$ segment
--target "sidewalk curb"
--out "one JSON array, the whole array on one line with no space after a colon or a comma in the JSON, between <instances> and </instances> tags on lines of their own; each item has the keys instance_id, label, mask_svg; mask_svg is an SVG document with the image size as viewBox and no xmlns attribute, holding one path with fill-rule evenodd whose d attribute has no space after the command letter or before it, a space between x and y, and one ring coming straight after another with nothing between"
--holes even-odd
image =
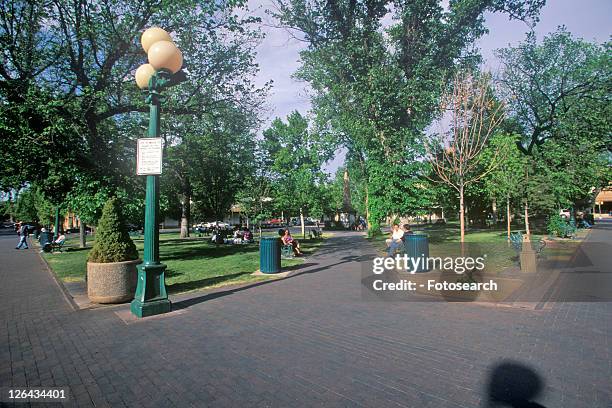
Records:
<instances>
[{"instance_id":1,"label":"sidewalk curb","mask_svg":"<svg viewBox=\"0 0 612 408\"><path fill-rule=\"evenodd\" d=\"M59 288L64 297L66 301L74 311L78 311L82 309L78 307L78 306L69 292L61 281L53 271L46 259L42 255L39 251L37 254L44 264L46 269L53 279Z\"/></svg>"}]
</instances>

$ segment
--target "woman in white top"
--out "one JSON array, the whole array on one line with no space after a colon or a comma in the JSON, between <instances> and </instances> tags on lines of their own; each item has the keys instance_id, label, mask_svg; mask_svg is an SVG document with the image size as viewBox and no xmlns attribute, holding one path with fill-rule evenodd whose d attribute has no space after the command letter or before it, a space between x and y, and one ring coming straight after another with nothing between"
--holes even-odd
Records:
<instances>
[{"instance_id":1,"label":"woman in white top","mask_svg":"<svg viewBox=\"0 0 612 408\"><path fill-rule=\"evenodd\" d=\"M388 248L387 252L388 256L392 256L396 249L402 245L403 243L402 239L404 235L404 231L399 228L399 224L393 224L391 238L386 240Z\"/></svg>"}]
</instances>

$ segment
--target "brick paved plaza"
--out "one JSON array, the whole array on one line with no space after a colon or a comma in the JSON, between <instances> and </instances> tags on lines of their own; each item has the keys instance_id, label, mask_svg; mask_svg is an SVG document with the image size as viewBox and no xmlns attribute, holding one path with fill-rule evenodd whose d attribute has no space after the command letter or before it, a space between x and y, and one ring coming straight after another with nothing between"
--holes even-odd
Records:
<instances>
[{"instance_id":1,"label":"brick paved plaza","mask_svg":"<svg viewBox=\"0 0 612 408\"><path fill-rule=\"evenodd\" d=\"M359 235L347 234L333 238L291 278L238 289L222 289L214 293L201 292L173 299L176 312L140 321L122 319L129 305L74 311L34 249L18 252L14 250L15 236L0 236L0 386L69 386L70 393L67 406L138 407L240 407L261 406L288 407L311 406L352 407L487 407L490 393L525 392L526 401L520 395L507 406L584 407L612 407L612 303L556 303L540 310L488 306L466 303L365 301L361 295L359 258L370 249ZM612 224L598 224L588 240L611 241ZM599 272L610 272L610 258L595 266Z\"/></svg>"}]
</instances>

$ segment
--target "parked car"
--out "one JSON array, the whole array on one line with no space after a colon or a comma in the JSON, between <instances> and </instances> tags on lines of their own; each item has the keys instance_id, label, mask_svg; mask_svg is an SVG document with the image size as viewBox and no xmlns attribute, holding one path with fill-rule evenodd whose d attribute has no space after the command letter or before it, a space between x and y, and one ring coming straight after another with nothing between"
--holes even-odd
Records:
<instances>
[{"instance_id":1,"label":"parked car","mask_svg":"<svg viewBox=\"0 0 612 408\"><path fill-rule=\"evenodd\" d=\"M215 221L211 222L208 222L203 225L206 228L211 229L215 228L224 229L229 229L231 228L230 224L226 223L222 221Z\"/></svg>"},{"instance_id":2,"label":"parked car","mask_svg":"<svg viewBox=\"0 0 612 408\"><path fill-rule=\"evenodd\" d=\"M559 214L561 217L566 219L570 218L571 213L569 209L561 209L559 213Z\"/></svg>"},{"instance_id":3,"label":"parked car","mask_svg":"<svg viewBox=\"0 0 612 408\"><path fill-rule=\"evenodd\" d=\"M261 226L262 224L262 228L274 228L281 227L285 225L284 220L279 218L275 218L271 219L262 221Z\"/></svg>"},{"instance_id":4,"label":"parked car","mask_svg":"<svg viewBox=\"0 0 612 408\"><path fill-rule=\"evenodd\" d=\"M285 222L283 219L279 218L275 218L270 220L270 224L273 226L282 226L286 223Z\"/></svg>"}]
</instances>

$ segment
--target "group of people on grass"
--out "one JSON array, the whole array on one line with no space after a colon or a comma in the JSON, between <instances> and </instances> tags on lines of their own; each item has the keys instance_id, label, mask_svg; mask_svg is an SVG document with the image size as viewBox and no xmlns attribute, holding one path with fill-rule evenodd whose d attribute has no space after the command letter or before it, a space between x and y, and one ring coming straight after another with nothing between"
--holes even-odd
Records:
<instances>
[{"instance_id":1,"label":"group of people on grass","mask_svg":"<svg viewBox=\"0 0 612 408\"><path fill-rule=\"evenodd\" d=\"M391 230L391 234L390 238L386 240L387 250L388 256L392 256L395 252L395 251L403 246L405 239L405 235L413 234L409 224L404 224L401 228L399 223L394 223Z\"/></svg>"},{"instance_id":2,"label":"group of people on grass","mask_svg":"<svg viewBox=\"0 0 612 408\"><path fill-rule=\"evenodd\" d=\"M218 244L236 244L255 243L253 234L248 227L240 227L236 226L231 236L228 235L228 231L218 229L214 229L211 239L212 242ZM299 256L303 255L298 241L292 237L289 229L280 229L279 232L280 239L283 245L292 246L295 255Z\"/></svg>"},{"instance_id":3,"label":"group of people on grass","mask_svg":"<svg viewBox=\"0 0 612 408\"><path fill-rule=\"evenodd\" d=\"M211 241L216 244L238 244L255 243L254 238L252 233L248 227L240 227L236 226L230 238L228 234L228 231L217 228L213 229L213 232L211 237Z\"/></svg>"},{"instance_id":4,"label":"group of people on grass","mask_svg":"<svg viewBox=\"0 0 612 408\"><path fill-rule=\"evenodd\" d=\"M350 226L350 229L356 231L363 231L367 229L367 224L366 220L361 217L358 218L358 219L353 222Z\"/></svg>"},{"instance_id":5,"label":"group of people on grass","mask_svg":"<svg viewBox=\"0 0 612 408\"><path fill-rule=\"evenodd\" d=\"M237 226L234 230L233 235L233 243L253 243L254 241L252 232L250 231L248 227L246 227L242 228L242 230L238 227Z\"/></svg>"}]
</instances>

